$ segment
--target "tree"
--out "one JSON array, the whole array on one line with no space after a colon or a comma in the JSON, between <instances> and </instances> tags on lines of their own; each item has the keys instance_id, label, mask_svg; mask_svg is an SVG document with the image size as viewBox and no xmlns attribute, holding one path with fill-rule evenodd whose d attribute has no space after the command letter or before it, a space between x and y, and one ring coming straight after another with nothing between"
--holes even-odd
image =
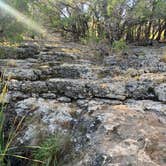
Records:
<instances>
[{"instance_id":1,"label":"tree","mask_svg":"<svg viewBox=\"0 0 166 166\"><path fill-rule=\"evenodd\" d=\"M122 39L128 42L143 42L147 43L152 40L161 40L166 39L166 0L99 0L34 0L29 1L27 0L5 0L13 6L22 12L30 15L35 19L37 18L40 22L44 24L50 32L61 32L65 36L67 36L75 40L79 40L83 39L93 38L97 41L104 39L111 43L118 41ZM10 31L12 37L12 30L22 33L23 28L19 26L17 21L6 15L2 11L1 13L0 34L4 34L8 37Z\"/></svg>"},{"instance_id":2,"label":"tree","mask_svg":"<svg viewBox=\"0 0 166 166\"><path fill-rule=\"evenodd\" d=\"M21 40L22 36L22 35L27 29L20 24L17 20L18 19L14 19L12 16L8 15L8 13L1 9L0 12L0 39L1 41L8 40L14 41L17 40ZM29 4L28 0L6 0L4 1L7 5L8 4L19 11L21 11L23 13L28 14L29 8L28 4Z\"/></svg>"}]
</instances>

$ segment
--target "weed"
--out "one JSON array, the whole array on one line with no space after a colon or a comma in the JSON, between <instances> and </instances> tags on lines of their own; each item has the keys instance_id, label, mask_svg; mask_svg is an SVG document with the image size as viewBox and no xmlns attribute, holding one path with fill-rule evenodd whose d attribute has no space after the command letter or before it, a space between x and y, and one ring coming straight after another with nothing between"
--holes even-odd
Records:
<instances>
[{"instance_id":1,"label":"weed","mask_svg":"<svg viewBox=\"0 0 166 166\"><path fill-rule=\"evenodd\" d=\"M122 39L118 41L114 41L112 45L113 51L118 52L124 51L128 49L128 48L125 41Z\"/></svg>"},{"instance_id":2,"label":"weed","mask_svg":"<svg viewBox=\"0 0 166 166\"><path fill-rule=\"evenodd\" d=\"M4 81L2 77L0 80L0 84L2 88L3 87L1 90L0 97L0 165L4 166L5 165L4 160L4 158L8 148L6 146L5 148L4 137L4 126L5 118L4 114L5 104L5 97L7 93L7 83L4 84Z\"/></svg>"},{"instance_id":3,"label":"weed","mask_svg":"<svg viewBox=\"0 0 166 166\"><path fill-rule=\"evenodd\" d=\"M22 125L27 115L23 116L18 123L18 116L16 116L14 120L11 128L10 129L7 140L5 140L5 136L3 135L6 135L4 127L5 123L5 116L4 112L6 107L6 102L5 97L7 94L8 90L7 86L10 79L10 75L5 83L3 76L0 80L0 84L2 88L3 87L1 90L0 97L0 166L9 166L11 165L10 161L10 157L12 157L24 160L29 160L35 162L42 163L41 161L30 159L30 158L19 155L15 152L13 152L13 149L16 150L19 148L17 147L13 147L13 143L20 132L21 128L22 130Z\"/></svg>"},{"instance_id":4,"label":"weed","mask_svg":"<svg viewBox=\"0 0 166 166\"><path fill-rule=\"evenodd\" d=\"M63 135L58 133L58 134L52 136L45 139L38 148L34 152L34 158L37 160L43 161L45 166L55 166L60 165L65 161L62 161L62 159L64 160L64 156L70 153L72 145L71 143L71 139L69 135ZM41 165L38 163L34 163L35 165Z\"/></svg>"}]
</instances>

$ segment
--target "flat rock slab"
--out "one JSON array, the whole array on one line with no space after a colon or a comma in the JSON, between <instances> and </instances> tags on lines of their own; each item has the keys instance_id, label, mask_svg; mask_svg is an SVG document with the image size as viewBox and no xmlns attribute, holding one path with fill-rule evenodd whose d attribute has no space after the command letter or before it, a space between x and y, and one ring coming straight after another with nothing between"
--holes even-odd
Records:
<instances>
[{"instance_id":1,"label":"flat rock slab","mask_svg":"<svg viewBox=\"0 0 166 166\"><path fill-rule=\"evenodd\" d=\"M165 105L160 103L153 103L146 101L140 101L136 104L141 106L139 108L135 105L125 105L123 104L111 106L107 104L102 104L97 102L93 102L95 109L95 111L91 104L88 105L89 112L92 108L91 115L85 114L83 119L80 123L84 128L84 132L86 132L84 139L77 135L76 137L79 145L83 141L87 142L88 145L85 151L85 154L82 160L75 165L79 166L84 165L88 166L91 162L92 165L135 165L133 166L141 165L154 166L158 165L165 166L165 152L166 144L165 131L166 123L160 119L160 116L154 112L159 112L163 113L165 109ZM143 102L145 105L148 110L149 108L148 113L143 106ZM78 125L77 128L79 131L81 126ZM159 107L155 106L155 104L159 104Z\"/></svg>"},{"instance_id":2,"label":"flat rock slab","mask_svg":"<svg viewBox=\"0 0 166 166\"><path fill-rule=\"evenodd\" d=\"M49 90L56 91L59 93L71 98L77 99L89 97L90 98L94 97L105 98L115 99L124 100L126 97L125 89L125 85L122 83L108 83L96 82L98 81L91 82L83 80L79 80L63 79L50 79L47 83Z\"/></svg>"},{"instance_id":3,"label":"flat rock slab","mask_svg":"<svg viewBox=\"0 0 166 166\"><path fill-rule=\"evenodd\" d=\"M58 131L64 132L68 130L71 126L74 119L72 115L76 110L76 106L70 103L63 103L59 102L56 100L46 100L42 98L30 98L19 101L15 105L15 110L19 116L25 116L31 119L30 125L28 121L26 125L28 125L26 130L22 133L22 137L18 138L21 143L29 142L32 145L36 145L38 140L40 140L40 136L39 136L41 133L46 134L52 134L57 132Z\"/></svg>"}]
</instances>

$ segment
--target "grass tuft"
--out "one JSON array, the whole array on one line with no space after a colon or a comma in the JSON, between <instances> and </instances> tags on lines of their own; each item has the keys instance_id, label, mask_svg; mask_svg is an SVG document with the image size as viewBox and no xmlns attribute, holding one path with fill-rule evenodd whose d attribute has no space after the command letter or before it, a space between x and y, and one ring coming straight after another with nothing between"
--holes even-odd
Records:
<instances>
[{"instance_id":1,"label":"grass tuft","mask_svg":"<svg viewBox=\"0 0 166 166\"><path fill-rule=\"evenodd\" d=\"M18 118L18 116L16 116L14 120L11 128L10 128L7 140L5 140L5 135L6 135L4 127L5 125L5 110L7 105L6 104L6 100L5 98L7 94L8 90L8 82L10 81L10 77L9 77L6 82L3 77L0 80L0 87L2 87L0 90L0 166L9 166L11 165L10 160L11 156L12 157L23 160L29 160L36 163L42 163L42 161L31 159L27 157L19 155L15 152L12 150L14 149L16 150L20 148L16 147L13 147L13 142L14 142L16 138L19 134L22 128L23 124L24 121L27 115L23 116L19 121L17 124Z\"/></svg>"},{"instance_id":2,"label":"grass tuft","mask_svg":"<svg viewBox=\"0 0 166 166\"><path fill-rule=\"evenodd\" d=\"M41 161L45 163L44 165L47 166L55 166L60 165L65 161L62 161L62 159L64 160L65 156L71 152L72 146L71 139L69 135L65 135L61 134L58 133L58 134L52 136L45 139L41 144L34 152L34 156L35 160L37 160ZM38 163L33 163L36 165L34 166L42 165Z\"/></svg>"}]
</instances>

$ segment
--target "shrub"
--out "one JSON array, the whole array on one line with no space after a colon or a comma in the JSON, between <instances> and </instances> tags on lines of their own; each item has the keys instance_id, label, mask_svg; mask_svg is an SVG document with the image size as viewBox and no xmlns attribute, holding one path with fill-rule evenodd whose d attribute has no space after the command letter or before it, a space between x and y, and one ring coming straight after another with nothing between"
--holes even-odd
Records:
<instances>
[{"instance_id":1,"label":"shrub","mask_svg":"<svg viewBox=\"0 0 166 166\"><path fill-rule=\"evenodd\" d=\"M56 166L62 164L64 161L62 161L62 159L64 160L64 156L70 153L72 144L71 143L71 139L69 135L55 134L57 135L54 135L45 139L41 144L38 149L34 151L34 158L37 160L43 161L44 162L46 166ZM35 166L40 164L36 163L35 162Z\"/></svg>"},{"instance_id":2,"label":"shrub","mask_svg":"<svg viewBox=\"0 0 166 166\"><path fill-rule=\"evenodd\" d=\"M120 41L114 41L112 45L113 51L118 52L127 50L128 48L125 41L122 39L118 40Z\"/></svg>"},{"instance_id":3,"label":"shrub","mask_svg":"<svg viewBox=\"0 0 166 166\"><path fill-rule=\"evenodd\" d=\"M81 38L80 40L82 44L97 44L100 40L98 36L97 36L95 32L90 32L92 33L89 32L86 36Z\"/></svg>"}]
</instances>

